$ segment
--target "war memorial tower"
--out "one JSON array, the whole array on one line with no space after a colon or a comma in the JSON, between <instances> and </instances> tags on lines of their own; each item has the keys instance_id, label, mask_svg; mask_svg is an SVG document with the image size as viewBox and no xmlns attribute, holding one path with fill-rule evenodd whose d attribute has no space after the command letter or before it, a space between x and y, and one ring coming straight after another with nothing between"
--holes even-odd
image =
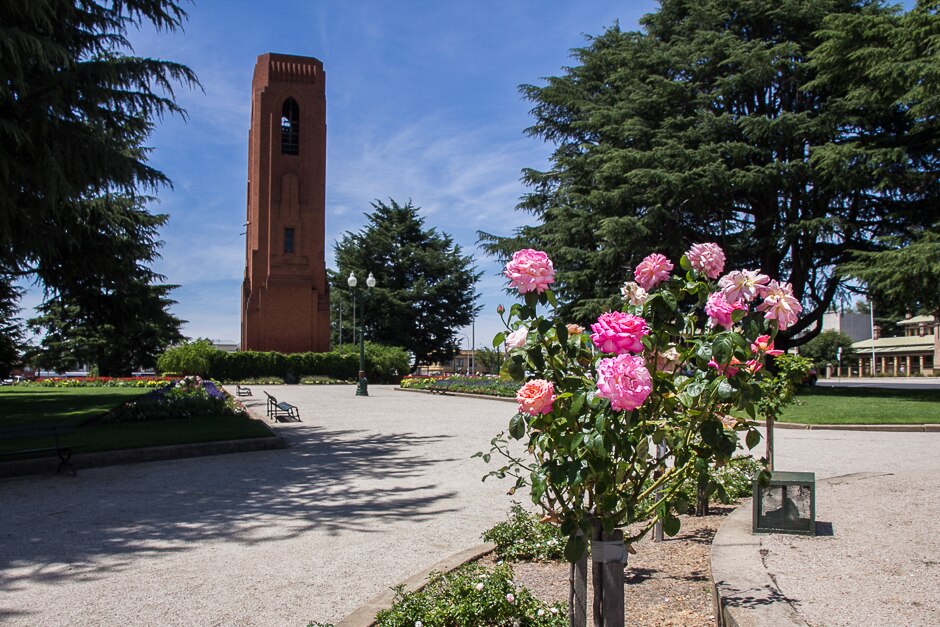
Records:
<instances>
[{"instance_id":1,"label":"war memorial tower","mask_svg":"<svg viewBox=\"0 0 940 627\"><path fill-rule=\"evenodd\" d=\"M325 78L322 63L314 58L267 53L258 57L253 76L249 141L247 202L246 264L242 295L241 350L290 352L327 352L330 343L329 296L325 263L325 193L326 123Z\"/></svg>"}]
</instances>

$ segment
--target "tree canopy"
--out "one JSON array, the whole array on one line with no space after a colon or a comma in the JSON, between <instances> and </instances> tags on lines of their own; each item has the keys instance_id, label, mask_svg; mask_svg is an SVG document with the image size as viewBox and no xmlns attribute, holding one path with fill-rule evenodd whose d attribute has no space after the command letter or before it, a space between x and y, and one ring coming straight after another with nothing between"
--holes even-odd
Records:
<instances>
[{"instance_id":1,"label":"tree canopy","mask_svg":"<svg viewBox=\"0 0 940 627\"><path fill-rule=\"evenodd\" d=\"M107 292L92 291L82 295L71 293L45 301L38 309L39 315L29 320L28 325L32 330L45 332L40 344L31 358L41 368L62 371L88 366L102 376L128 376L137 368L154 368L159 355L171 345L183 340L179 327L184 322L168 311L169 306L176 303L167 296L176 286L139 282L123 284L118 290Z\"/></svg>"},{"instance_id":2,"label":"tree canopy","mask_svg":"<svg viewBox=\"0 0 940 627\"><path fill-rule=\"evenodd\" d=\"M936 118L903 103L904 86L861 103L855 100L866 77L840 68L847 24L897 22L903 18L898 9L863 0L662 0L660 10L641 19L642 32L625 32L615 25L574 52L575 64L541 86L524 85L521 93L533 103L534 124L526 131L555 145L549 169L525 169L523 179L531 189L518 206L540 220L509 237L480 233L485 249L504 258L523 245L545 249L556 263L557 292L570 319L584 324L598 314L644 256L655 251L676 258L695 242L716 241L727 253L729 267L760 269L772 278L790 282L805 311L800 321L780 334L779 346L800 344L820 331L822 315L846 286L846 277L836 271L856 251L878 250L880 243L936 222L938 211L937 159L940 140ZM906 79L918 83L934 75L937 65L913 61ZM924 8L917 27L936 32L936 10Z\"/></svg>"},{"instance_id":3,"label":"tree canopy","mask_svg":"<svg viewBox=\"0 0 940 627\"><path fill-rule=\"evenodd\" d=\"M365 337L374 342L403 347L413 354L417 365L426 365L452 357L457 351L455 330L470 324L477 310L475 287L481 275L476 271L472 257L464 254L449 234L426 227L417 207L410 201L402 205L391 198L387 204L381 201L372 202L373 211L366 214L367 225L357 233L347 232L335 245L337 271L330 273L331 297L345 312L344 327L351 330L351 302L347 278L351 271L357 276L359 293L366 295ZM368 290L364 281L370 272L375 276L377 287ZM352 339L352 333L346 330L345 337Z\"/></svg>"},{"instance_id":4,"label":"tree canopy","mask_svg":"<svg viewBox=\"0 0 940 627\"><path fill-rule=\"evenodd\" d=\"M167 217L146 211L147 194L170 182L164 174L146 163L150 149L145 144L159 115L185 113L173 100L174 85L199 85L191 69L173 62L134 56L126 33L147 23L159 30L178 30L187 15L175 0L0 0L0 246L0 297L8 295L8 304L15 304L15 294L10 288L19 280L30 280L42 286L50 296L85 302L95 288L107 294L124 281L148 283L157 278L149 269L159 247L158 230Z\"/></svg>"}]
</instances>

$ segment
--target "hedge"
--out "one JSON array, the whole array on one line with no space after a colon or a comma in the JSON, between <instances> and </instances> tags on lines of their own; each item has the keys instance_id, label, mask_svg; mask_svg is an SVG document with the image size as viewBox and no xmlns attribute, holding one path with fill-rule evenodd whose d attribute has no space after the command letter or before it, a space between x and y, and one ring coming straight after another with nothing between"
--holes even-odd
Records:
<instances>
[{"instance_id":1,"label":"hedge","mask_svg":"<svg viewBox=\"0 0 940 627\"><path fill-rule=\"evenodd\" d=\"M168 349L159 359L157 365L160 372L202 376L228 382L260 377L279 377L290 383L297 383L303 376L323 376L347 380L356 380L359 367L358 347L346 346L341 350L319 353L296 353L290 354L249 351L231 353L216 349L206 340L199 340ZM365 363L366 375L372 383L397 383L410 369L410 354L402 348L365 343Z\"/></svg>"}]
</instances>

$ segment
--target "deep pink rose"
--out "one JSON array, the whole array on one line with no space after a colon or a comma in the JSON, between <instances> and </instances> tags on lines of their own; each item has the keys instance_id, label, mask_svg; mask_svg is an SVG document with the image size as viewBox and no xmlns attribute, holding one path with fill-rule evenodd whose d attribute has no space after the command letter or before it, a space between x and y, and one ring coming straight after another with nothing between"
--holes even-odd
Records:
<instances>
[{"instance_id":1,"label":"deep pink rose","mask_svg":"<svg viewBox=\"0 0 940 627\"><path fill-rule=\"evenodd\" d=\"M663 254L653 253L648 256L638 264L634 272L636 283L645 290L651 290L660 284L663 281L668 279L674 266Z\"/></svg>"},{"instance_id":2,"label":"deep pink rose","mask_svg":"<svg viewBox=\"0 0 940 627\"><path fill-rule=\"evenodd\" d=\"M605 358L598 361L597 368L597 396L610 400L612 409L619 411L630 411L642 405L652 391L652 378L645 365L644 359L639 356L624 354L611 358Z\"/></svg>"},{"instance_id":3,"label":"deep pink rose","mask_svg":"<svg viewBox=\"0 0 940 627\"><path fill-rule=\"evenodd\" d=\"M757 310L765 312L765 318L769 320L776 320L780 330L785 329L797 321L799 315L802 311L802 307L797 299L793 295L792 288L789 283L780 284L772 279L767 285L760 288L764 302L757 306Z\"/></svg>"},{"instance_id":4,"label":"deep pink rose","mask_svg":"<svg viewBox=\"0 0 940 627\"><path fill-rule=\"evenodd\" d=\"M725 262L725 255L722 249L716 243L704 243L700 244L694 244L686 254L693 268L712 280L716 279L720 275L724 268Z\"/></svg>"},{"instance_id":5,"label":"deep pink rose","mask_svg":"<svg viewBox=\"0 0 940 627\"><path fill-rule=\"evenodd\" d=\"M710 295L705 306L705 311L709 317L709 325L713 327L720 326L727 330L731 328L733 324L733 320L732 315L735 310L743 310L747 307L742 303L729 303L725 298L722 292L715 292Z\"/></svg>"},{"instance_id":6,"label":"deep pink rose","mask_svg":"<svg viewBox=\"0 0 940 627\"><path fill-rule=\"evenodd\" d=\"M523 249L514 253L511 260L507 263L504 274L510 281L511 286L517 288L520 294L523 294L534 291L541 293L545 291L551 283L555 281L553 264L545 252L529 249Z\"/></svg>"},{"instance_id":7,"label":"deep pink rose","mask_svg":"<svg viewBox=\"0 0 940 627\"><path fill-rule=\"evenodd\" d=\"M649 333L649 329L645 320L641 317L617 311L603 314L598 318L598 322L590 326L593 332L591 338L596 347L604 353L638 353L643 351L642 337Z\"/></svg>"},{"instance_id":8,"label":"deep pink rose","mask_svg":"<svg viewBox=\"0 0 940 627\"><path fill-rule=\"evenodd\" d=\"M519 404L519 412L533 415L545 414L552 411L552 404L555 399L553 383L540 379L535 379L525 383L519 390L515 398Z\"/></svg>"},{"instance_id":9,"label":"deep pink rose","mask_svg":"<svg viewBox=\"0 0 940 627\"><path fill-rule=\"evenodd\" d=\"M727 301L732 303L740 301L751 302L758 295L760 288L770 280L768 276L761 274L757 271L744 270L742 271L733 271L727 274L719 280L718 284L724 294Z\"/></svg>"},{"instance_id":10,"label":"deep pink rose","mask_svg":"<svg viewBox=\"0 0 940 627\"><path fill-rule=\"evenodd\" d=\"M738 373L742 364L736 357L732 357L730 364L725 365L723 364L718 364L713 358L708 362L708 366L717 370L728 377L733 377Z\"/></svg>"}]
</instances>

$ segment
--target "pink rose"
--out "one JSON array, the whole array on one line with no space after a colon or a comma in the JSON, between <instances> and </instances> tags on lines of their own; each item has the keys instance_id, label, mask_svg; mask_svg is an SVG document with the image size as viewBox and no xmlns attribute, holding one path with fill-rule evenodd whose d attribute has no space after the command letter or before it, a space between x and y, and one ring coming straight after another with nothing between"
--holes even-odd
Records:
<instances>
[{"instance_id":1,"label":"pink rose","mask_svg":"<svg viewBox=\"0 0 940 627\"><path fill-rule=\"evenodd\" d=\"M650 290L654 288L663 281L668 279L674 266L663 254L653 253L648 256L636 266L634 273L637 284L645 290Z\"/></svg>"},{"instance_id":2,"label":"pink rose","mask_svg":"<svg viewBox=\"0 0 940 627\"><path fill-rule=\"evenodd\" d=\"M652 379L642 357L626 354L622 354L615 357L598 360L597 369L597 396L610 400L612 409L619 411L630 411L642 405L652 391Z\"/></svg>"},{"instance_id":3,"label":"pink rose","mask_svg":"<svg viewBox=\"0 0 940 627\"><path fill-rule=\"evenodd\" d=\"M535 379L525 383L520 389L516 395L516 399L519 404L519 412L533 415L533 416L552 412L552 404L555 399L553 383L540 379Z\"/></svg>"},{"instance_id":4,"label":"pink rose","mask_svg":"<svg viewBox=\"0 0 940 627\"><path fill-rule=\"evenodd\" d=\"M528 332L528 327L523 326L508 335L505 341L506 346L511 349L523 347L526 343Z\"/></svg>"},{"instance_id":5,"label":"pink rose","mask_svg":"<svg viewBox=\"0 0 940 627\"><path fill-rule=\"evenodd\" d=\"M759 355L764 354L772 356L777 356L783 354L784 351L774 349L774 342L769 335L761 335L755 339L755 341L751 344L752 352Z\"/></svg>"},{"instance_id":6,"label":"pink rose","mask_svg":"<svg viewBox=\"0 0 940 627\"><path fill-rule=\"evenodd\" d=\"M701 244L694 244L686 254L693 268L712 280L716 279L720 275L724 268L725 262L725 255L722 249L716 243L705 243Z\"/></svg>"},{"instance_id":7,"label":"pink rose","mask_svg":"<svg viewBox=\"0 0 940 627\"><path fill-rule=\"evenodd\" d=\"M740 301L751 302L758 295L760 288L770 280L768 276L761 274L757 271L745 270L741 271L733 271L727 274L719 280L718 285L724 294L727 301L732 303Z\"/></svg>"},{"instance_id":8,"label":"pink rose","mask_svg":"<svg viewBox=\"0 0 940 627\"><path fill-rule=\"evenodd\" d=\"M759 360L755 359L749 359L745 364L746 369L749 373L754 374L761 370L763 366Z\"/></svg>"},{"instance_id":9,"label":"pink rose","mask_svg":"<svg viewBox=\"0 0 940 627\"><path fill-rule=\"evenodd\" d=\"M642 317L615 311L603 314L598 318L598 322L590 326L593 332L591 338L596 347L605 353L638 353L643 351L642 337L649 333L649 327Z\"/></svg>"},{"instance_id":10,"label":"pink rose","mask_svg":"<svg viewBox=\"0 0 940 627\"><path fill-rule=\"evenodd\" d=\"M520 294L523 294L534 291L541 293L548 289L549 284L555 281L553 264L545 252L529 249L523 249L514 253L511 260L507 263L504 274L510 281L511 286L517 288Z\"/></svg>"},{"instance_id":11,"label":"pink rose","mask_svg":"<svg viewBox=\"0 0 940 627\"><path fill-rule=\"evenodd\" d=\"M789 283L780 284L773 279L765 286L761 287L761 295L765 300L756 309L765 312L765 319L777 321L778 329L782 330L787 328L797 321L799 315L802 311L802 307L798 301L793 295L792 288Z\"/></svg>"},{"instance_id":12,"label":"pink rose","mask_svg":"<svg viewBox=\"0 0 940 627\"><path fill-rule=\"evenodd\" d=\"M705 311L709 317L708 324L713 327L720 326L727 330L731 328L733 324L733 320L732 315L735 310L745 310L746 306L741 302L730 303L726 300L722 292L715 292L710 295L705 306Z\"/></svg>"},{"instance_id":13,"label":"pink rose","mask_svg":"<svg viewBox=\"0 0 940 627\"><path fill-rule=\"evenodd\" d=\"M742 364L736 357L732 357L730 364L726 365L719 365L713 358L708 362L708 366L714 368L727 377L733 377L738 373Z\"/></svg>"}]
</instances>

